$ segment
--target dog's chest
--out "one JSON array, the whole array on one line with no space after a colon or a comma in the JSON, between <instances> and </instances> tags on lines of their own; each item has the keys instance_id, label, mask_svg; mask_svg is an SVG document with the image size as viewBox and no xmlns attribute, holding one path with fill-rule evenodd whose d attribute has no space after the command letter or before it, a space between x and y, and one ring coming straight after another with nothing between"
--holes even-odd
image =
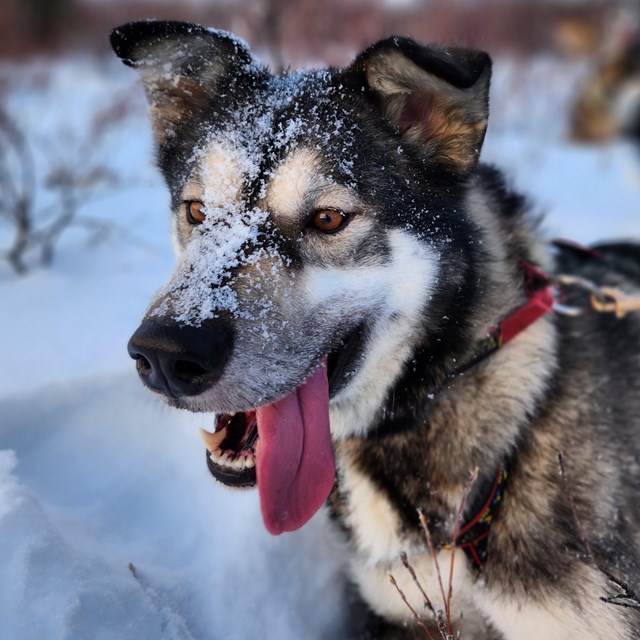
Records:
<instances>
[{"instance_id":1,"label":"dog's chest","mask_svg":"<svg viewBox=\"0 0 640 640\"><path fill-rule=\"evenodd\" d=\"M416 540L403 533L402 521L397 511L385 495L366 475L349 463L348 457L338 454L338 463L342 504L340 515L351 535L352 552L349 559L349 566L352 578L357 584L364 599L374 611L385 617L398 620L412 620L412 614L389 579L390 573L413 607L419 611L423 611L424 598L415 582L401 560L401 553L406 553L422 587L437 610L445 610L444 600L438 577L438 569L425 540ZM475 589L474 578L464 554L458 550L441 549L436 556L446 594L450 578L453 586L452 619L458 619L463 611L465 619L480 618L473 602Z\"/></svg>"}]
</instances>

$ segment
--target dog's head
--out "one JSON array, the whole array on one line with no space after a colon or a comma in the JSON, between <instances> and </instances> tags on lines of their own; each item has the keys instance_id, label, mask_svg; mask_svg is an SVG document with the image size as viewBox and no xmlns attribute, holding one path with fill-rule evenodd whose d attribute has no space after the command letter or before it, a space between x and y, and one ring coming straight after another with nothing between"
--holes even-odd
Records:
<instances>
[{"instance_id":1,"label":"dog's head","mask_svg":"<svg viewBox=\"0 0 640 640\"><path fill-rule=\"evenodd\" d=\"M178 408L217 412L216 433L208 435L211 472L228 485L252 485L257 478L266 525L273 532L298 528L321 506L334 481L329 414L334 437L364 433L425 332L442 325L442 307L434 297L436 280L454 292L462 288L466 248L447 252L454 262L443 264L441 247L471 234L462 195L477 162L487 123L490 59L482 52L421 46L408 38L385 39L361 53L349 68L274 75L253 59L245 44L228 34L174 21L126 24L112 32L112 46L125 63L140 71L148 95L159 164L171 193L178 263L173 277L151 306L128 347L144 383Z\"/></svg>"}]
</instances>

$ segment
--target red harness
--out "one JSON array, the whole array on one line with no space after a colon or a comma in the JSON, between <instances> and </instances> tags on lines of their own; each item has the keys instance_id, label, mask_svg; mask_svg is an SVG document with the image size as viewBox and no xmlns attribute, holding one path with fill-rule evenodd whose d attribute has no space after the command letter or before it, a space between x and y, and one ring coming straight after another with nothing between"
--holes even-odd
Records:
<instances>
[{"instance_id":1,"label":"red harness","mask_svg":"<svg viewBox=\"0 0 640 640\"><path fill-rule=\"evenodd\" d=\"M520 333L552 310L556 299L552 281L541 269L527 262L522 262L521 266L524 272L527 301L501 321L491 332L499 342L499 346L505 345Z\"/></svg>"},{"instance_id":2,"label":"red harness","mask_svg":"<svg viewBox=\"0 0 640 640\"><path fill-rule=\"evenodd\" d=\"M448 373L447 378L450 380L471 368L495 352L553 309L557 302L553 281L539 268L523 260L520 264L523 272L527 297L526 302L511 312L495 326L489 330L487 337L480 341L475 350L474 356Z\"/></svg>"}]
</instances>

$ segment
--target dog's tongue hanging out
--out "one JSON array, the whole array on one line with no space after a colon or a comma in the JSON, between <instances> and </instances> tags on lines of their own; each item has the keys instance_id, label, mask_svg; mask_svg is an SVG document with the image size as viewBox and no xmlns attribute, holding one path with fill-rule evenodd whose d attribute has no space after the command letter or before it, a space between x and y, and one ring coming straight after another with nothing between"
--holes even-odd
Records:
<instances>
[{"instance_id":1,"label":"dog's tongue hanging out","mask_svg":"<svg viewBox=\"0 0 640 640\"><path fill-rule=\"evenodd\" d=\"M256 452L256 464L257 480L263 518L268 531L273 534L296 530L305 524L322 505L330 493L335 477L335 466L329 426L329 400L326 362L323 362L306 382L280 401L257 409L256 414L259 437Z\"/></svg>"}]
</instances>

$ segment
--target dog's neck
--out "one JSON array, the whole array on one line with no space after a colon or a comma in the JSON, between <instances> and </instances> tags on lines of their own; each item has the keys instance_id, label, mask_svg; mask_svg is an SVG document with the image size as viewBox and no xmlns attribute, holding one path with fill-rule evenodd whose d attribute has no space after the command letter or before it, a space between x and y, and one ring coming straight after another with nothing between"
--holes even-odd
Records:
<instances>
[{"instance_id":1,"label":"dog's neck","mask_svg":"<svg viewBox=\"0 0 640 640\"><path fill-rule=\"evenodd\" d=\"M337 443L338 464L375 479L378 488L385 492L406 526L419 529L417 509L422 509L434 525L434 540L438 545L451 541L452 527L466 485L473 470L478 468L480 476L469 499L470 510L485 499L486 487L491 487L502 464L511 459L520 442L525 439L529 424L547 390L555 368L555 332L552 320L542 312L523 328L505 350L490 348L478 362L475 348L463 360L445 361L429 376L416 372L410 377L421 382L412 386L401 378L394 387L374 426L365 438L347 438ZM428 353L421 355L428 361Z\"/></svg>"}]
</instances>

